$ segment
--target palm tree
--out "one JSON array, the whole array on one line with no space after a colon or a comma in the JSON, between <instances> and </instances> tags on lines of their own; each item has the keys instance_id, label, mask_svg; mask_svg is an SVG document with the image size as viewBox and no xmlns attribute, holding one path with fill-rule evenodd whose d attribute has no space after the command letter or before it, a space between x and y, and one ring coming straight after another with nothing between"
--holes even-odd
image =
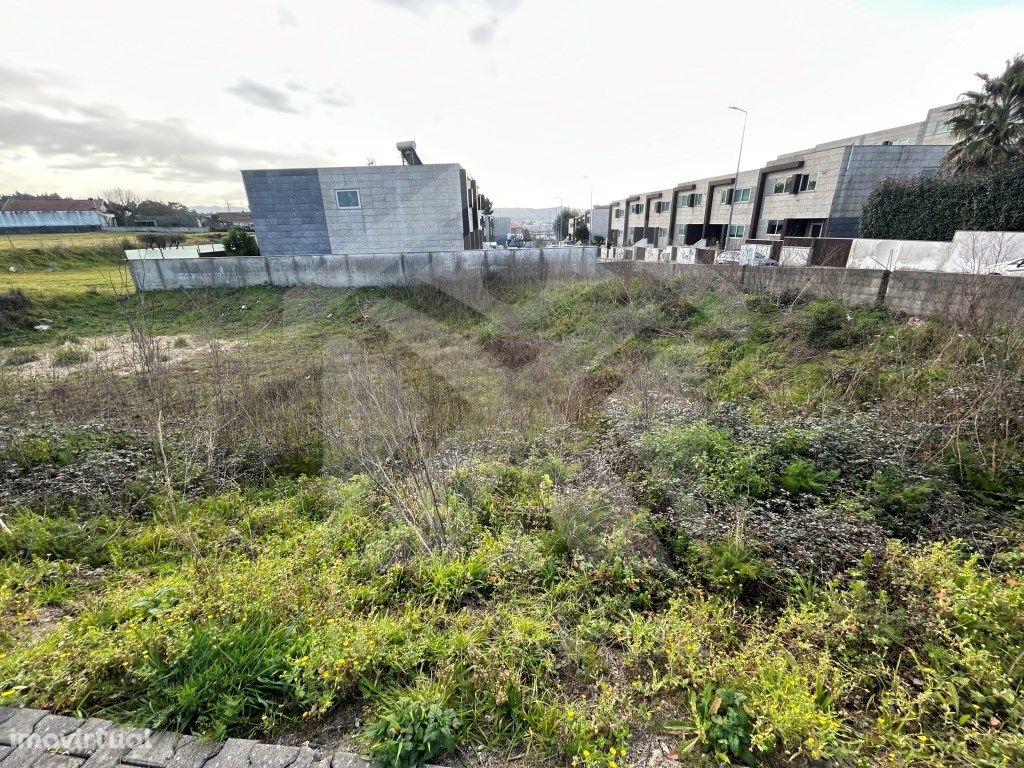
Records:
<instances>
[{"instance_id":1,"label":"palm tree","mask_svg":"<svg viewBox=\"0 0 1024 768\"><path fill-rule=\"evenodd\" d=\"M1024 159L1024 57L1019 55L1007 62L1007 71L996 77L978 73L983 85L981 91L968 91L962 95L962 101L952 110L953 114L948 120L955 142L945 159L945 165L955 173L982 170Z\"/></svg>"}]
</instances>

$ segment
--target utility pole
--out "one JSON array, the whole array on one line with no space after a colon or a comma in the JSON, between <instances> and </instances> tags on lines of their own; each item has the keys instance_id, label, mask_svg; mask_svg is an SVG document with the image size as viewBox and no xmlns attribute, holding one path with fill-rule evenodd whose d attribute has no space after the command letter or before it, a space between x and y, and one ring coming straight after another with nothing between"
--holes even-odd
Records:
<instances>
[{"instance_id":1,"label":"utility pole","mask_svg":"<svg viewBox=\"0 0 1024 768\"><path fill-rule=\"evenodd\" d=\"M745 128L747 120L747 110L731 105L728 109L742 112L744 116L736 170L733 186L729 209L728 223L723 240L723 250L727 250L732 224L734 206L736 202L736 195L739 185L739 178L741 161L745 135Z\"/></svg>"}]
</instances>

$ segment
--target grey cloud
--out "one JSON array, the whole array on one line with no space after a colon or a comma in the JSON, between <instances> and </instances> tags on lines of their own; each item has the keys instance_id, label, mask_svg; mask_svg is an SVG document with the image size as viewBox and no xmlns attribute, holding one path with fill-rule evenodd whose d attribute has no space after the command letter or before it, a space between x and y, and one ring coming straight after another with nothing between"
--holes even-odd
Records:
<instances>
[{"instance_id":1,"label":"grey cloud","mask_svg":"<svg viewBox=\"0 0 1024 768\"><path fill-rule=\"evenodd\" d=\"M299 21L296 15L289 9L286 6L280 5L277 8L277 16L279 25L283 27L293 27L298 26Z\"/></svg>"},{"instance_id":2,"label":"grey cloud","mask_svg":"<svg viewBox=\"0 0 1024 768\"><path fill-rule=\"evenodd\" d=\"M282 113L293 114L301 114L300 110L292 103L290 95L286 91L247 79L242 77L235 85L228 87L227 91L254 106Z\"/></svg>"},{"instance_id":3,"label":"grey cloud","mask_svg":"<svg viewBox=\"0 0 1024 768\"><path fill-rule=\"evenodd\" d=\"M0 122L5 128L0 134L0 156L12 157L27 148L48 159L54 167L123 169L150 174L161 178L195 182L238 181L238 170L220 167L226 159L241 167L294 166L311 166L323 163L324 158L275 152L268 152L225 144L196 134L181 122L137 119L113 109L93 108L89 110L95 117L80 119L57 117L8 104L0 104Z\"/></svg>"},{"instance_id":4,"label":"grey cloud","mask_svg":"<svg viewBox=\"0 0 1024 768\"><path fill-rule=\"evenodd\" d=\"M309 95L307 101L311 101L335 108L348 108L354 105L353 100L341 92L334 86L318 90L312 89L297 80L291 80L285 83L285 87L291 92Z\"/></svg>"},{"instance_id":5,"label":"grey cloud","mask_svg":"<svg viewBox=\"0 0 1024 768\"><path fill-rule=\"evenodd\" d=\"M353 106L354 102L348 97L333 90L326 90L319 93L317 97L319 102L325 105L337 108L348 108Z\"/></svg>"},{"instance_id":6,"label":"grey cloud","mask_svg":"<svg viewBox=\"0 0 1024 768\"><path fill-rule=\"evenodd\" d=\"M469 35L470 39L474 42L481 45L488 45L493 41L498 21L496 16L475 26L470 30Z\"/></svg>"},{"instance_id":7,"label":"grey cloud","mask_svg":"<svg viewBox=\"0 0 1024 768\"><path fill-rule=\"evenodd\" d=\"M424 13L434 7L444 5L460 5L470 7L476 6L498 11L512 11L520 4L520 0L375 0L381 4L388 5L419 13Z\"/></svg>"},{"instance_id":8,"label":"grey cloud","mask_svg":"<svg viewBox=\"0 0 1024 768\"><path fill-rule=\"evenodd\" d=\"M469 40L481 45L488 45L493 42L497 27L500 21L499 13L512 13L519 5L521 0L375 0L380 4L404 9L422 16L426 15L432 8L443 5L460 6L469 9L480 9L488 11L492 14L488 20L477 23L469 31Z\"/></svg>"}]
</instances>

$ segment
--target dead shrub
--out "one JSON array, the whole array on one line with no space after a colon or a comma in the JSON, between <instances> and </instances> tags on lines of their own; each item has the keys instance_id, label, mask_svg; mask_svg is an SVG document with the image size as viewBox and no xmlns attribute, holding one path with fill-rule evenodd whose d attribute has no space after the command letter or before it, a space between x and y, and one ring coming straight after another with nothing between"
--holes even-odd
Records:
<instances>
[{"instance_id":1,"label":"dead shrub","mask_svg":"<svg viewBox=\"0 0 1024 768\"><path fill-rule=\"evenodd\" d=\"M34 323L32 317L33 301L19 288L0 292L0 333L7 333L32 327Z\"/></svg>"},{"instance_id":2,"label":"dead shrub","mask_svg":"<svg viewBox=\"0 0 1024 768\"><path fill-rule=\"evenodd\" d=\"M528 335L511 334L490 339L483 343L484 349L504 366L508 368L520 368L534 361L540 353L542 347L540 339L536 334Z\"/></svg>"}]
</instances>

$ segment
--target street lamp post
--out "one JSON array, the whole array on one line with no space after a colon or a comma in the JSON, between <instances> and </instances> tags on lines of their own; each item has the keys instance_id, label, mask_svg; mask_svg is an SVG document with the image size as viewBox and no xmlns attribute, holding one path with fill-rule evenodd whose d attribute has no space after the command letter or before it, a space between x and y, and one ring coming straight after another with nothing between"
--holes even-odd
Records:
<instances>
[{"instance_id":1,"label":"street lamp post","mask_svg":"<svg viewBox=\"0 0 1024 768\"><path fill-rule=\"evenodd\" d=\"M742 112L744 116L738 155L737 161L736 174L734 179L732 199L730 203L727 228L723 240L724 249L727 249L729 241L736 195L739 183L740 168L745 135L745 128L747 120L747 110L734 106L729 106L730 110Z\"/></svg>"}]
</instances>

